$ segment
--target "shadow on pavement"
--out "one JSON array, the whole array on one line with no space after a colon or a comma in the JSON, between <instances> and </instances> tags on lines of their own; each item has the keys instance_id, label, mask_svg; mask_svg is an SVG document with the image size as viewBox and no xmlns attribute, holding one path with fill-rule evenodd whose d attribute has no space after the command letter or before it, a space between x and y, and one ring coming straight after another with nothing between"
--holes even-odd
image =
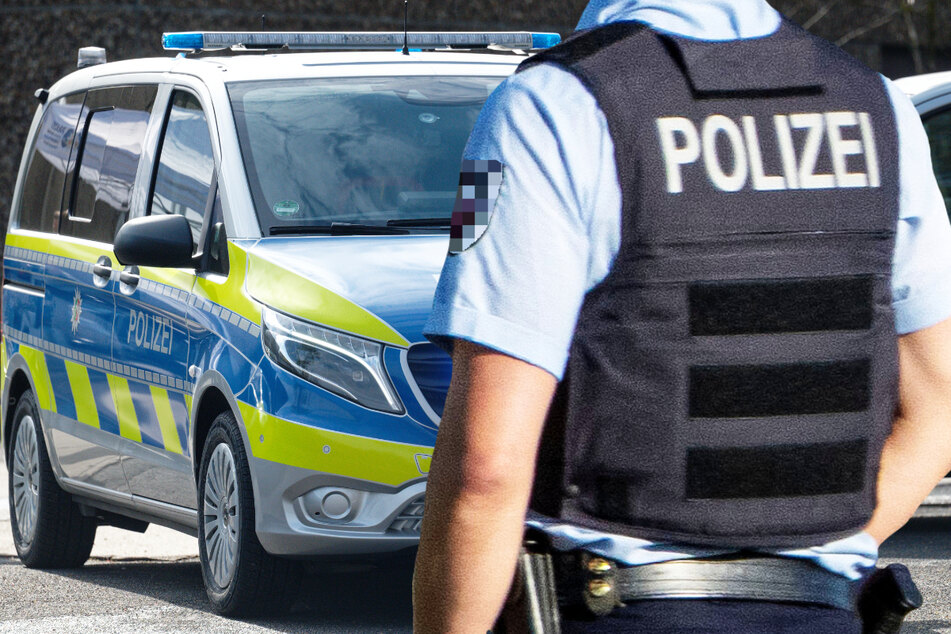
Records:
<instances>
[{"instance_id":1,"label":"shadow on pavement","mask_svg":"<svg viewBox=\"0 0 951 634\"><path fill-rule=\"evenodd\" d=\"M412 623L411 587L413 556L402 556L371 563L308 562L298 597L290 611L283 614L243 620L246 624L254 624L279 632L308 632L328 630L347 631L411 631ZM198 561L169 562L139 561L107 562L92 560L82 568L73 570L50 570L50 574L123 591L136 593L157 601L211 614Z\"/></svg>"}]
</instances>

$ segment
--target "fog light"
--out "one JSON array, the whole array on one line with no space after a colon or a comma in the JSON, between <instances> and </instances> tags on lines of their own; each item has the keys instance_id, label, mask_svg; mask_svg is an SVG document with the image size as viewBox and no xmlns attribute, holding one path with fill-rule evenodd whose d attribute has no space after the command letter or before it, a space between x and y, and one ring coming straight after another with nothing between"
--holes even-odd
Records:
<instances>
[{"instance_id":1,"label":"fog light","mask_svg":"<svg viewBox=\"0 0 951 634\"><path fill-rule=\"evenodd\" d=\"M349 524L358 516L363 508L367 492L336 486L317 487L298 498L299 507L308 521L320 524L334 525Z\"/></svg>"},{"instance_id":2,"label":"fog light","mask_svg":"<svg viewBox=\"0 0 951 634\"><path fill-rule=\"evenodd\" d=\"M338 491L333 491L324 496L321 505L322 512L328 518L337 520L345 518L350 513L352 506L350 499L345 493Z\"/></svg>"}]
</instances>

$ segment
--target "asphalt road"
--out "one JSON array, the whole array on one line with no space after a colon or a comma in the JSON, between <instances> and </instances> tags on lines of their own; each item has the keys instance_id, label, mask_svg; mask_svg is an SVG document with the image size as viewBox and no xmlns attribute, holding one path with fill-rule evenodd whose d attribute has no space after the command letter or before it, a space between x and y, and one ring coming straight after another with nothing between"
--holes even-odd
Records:
<instances>
[{"instance_id":1,"label":"asphalt road","mask_svg":"<svg viewBox=\"0 0 951 634\"><path fill-rule=\"evenodd\" d=\"M163 562L141 561L116 562L93 560L80 569L68 571L34 571L22 567L16 559L0 557L0 632L20 633L77 632L99 633L204 632L411 632L410 562L380 566L335 565L311 573L301 589L301 596L288 615L240 622L218 617L209 611L197 561Z\"/></svg>"}]
</instances>

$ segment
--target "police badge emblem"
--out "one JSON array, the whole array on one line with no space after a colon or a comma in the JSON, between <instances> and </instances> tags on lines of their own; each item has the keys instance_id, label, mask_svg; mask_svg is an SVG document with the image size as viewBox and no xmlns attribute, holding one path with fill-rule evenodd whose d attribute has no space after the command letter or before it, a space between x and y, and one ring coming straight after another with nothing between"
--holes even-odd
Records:
<instances>
[{"instance_id":1,"label":"police badge emblem","mask_svg":"<svg viewBox=\"0 0 951 634\"><path fill-rule=\"evenodd\" d=\"M467 159L462 162L458 192L451 220L449 253L458 254L472 246L486 231L499 194L503 178L503 164L495 160L471 160Z\"/></svg>"},{"instance_id":2,"label":"police badge emblem","mask_svg":"<svg viewBox=\"0 0 951 634\"><path fill-rule=\"evenodd\" d=\"M78 288L75 291L74 298L71 310L70 321L72 333L77 334L79 328L82 311L82 297Z\"/></svg>"}]
</instances>

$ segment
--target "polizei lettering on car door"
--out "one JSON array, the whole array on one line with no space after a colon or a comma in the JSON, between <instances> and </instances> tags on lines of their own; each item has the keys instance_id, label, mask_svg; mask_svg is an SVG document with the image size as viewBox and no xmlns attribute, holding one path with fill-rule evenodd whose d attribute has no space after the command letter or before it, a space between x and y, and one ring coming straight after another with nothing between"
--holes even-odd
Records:
<instances>
[{"instance_id":1,"label":"polizei lettering on car door","mask_svg":"<svg viewBox=\"0 0 951 634\"><path fill-rule=\"evenodd\" d=\"M683 193L685 185L684 171L699 162L712 186L727 193L745 190L765 191L816 189L880 187L880 172L871 117L865 112L837 111L839 112L775 114L766 126L752 116L743 116L736 120L721 114L710 115L698 124L685 117L673 116L656 119L659 142L666 170L667 191L672 194ZM832 171L819 171L820 155L824 155ZM774 166L771 174L764 165ZM773 149L764 155L764 148Z\"/></svg>"},{"instance_id":2,"label":"polizei lettering on car door","mask_svg":"<svg viewBox=\"0 0 951 634\"><path fill-rule=\"evenodd\" d=\"M127 337L127 343L133 343L137 346L145 349L166 354L171 352L173 329L171 320L166 317L157 316L143 311L130 310L130 322Z\"/></svg>"}]
</instances>

